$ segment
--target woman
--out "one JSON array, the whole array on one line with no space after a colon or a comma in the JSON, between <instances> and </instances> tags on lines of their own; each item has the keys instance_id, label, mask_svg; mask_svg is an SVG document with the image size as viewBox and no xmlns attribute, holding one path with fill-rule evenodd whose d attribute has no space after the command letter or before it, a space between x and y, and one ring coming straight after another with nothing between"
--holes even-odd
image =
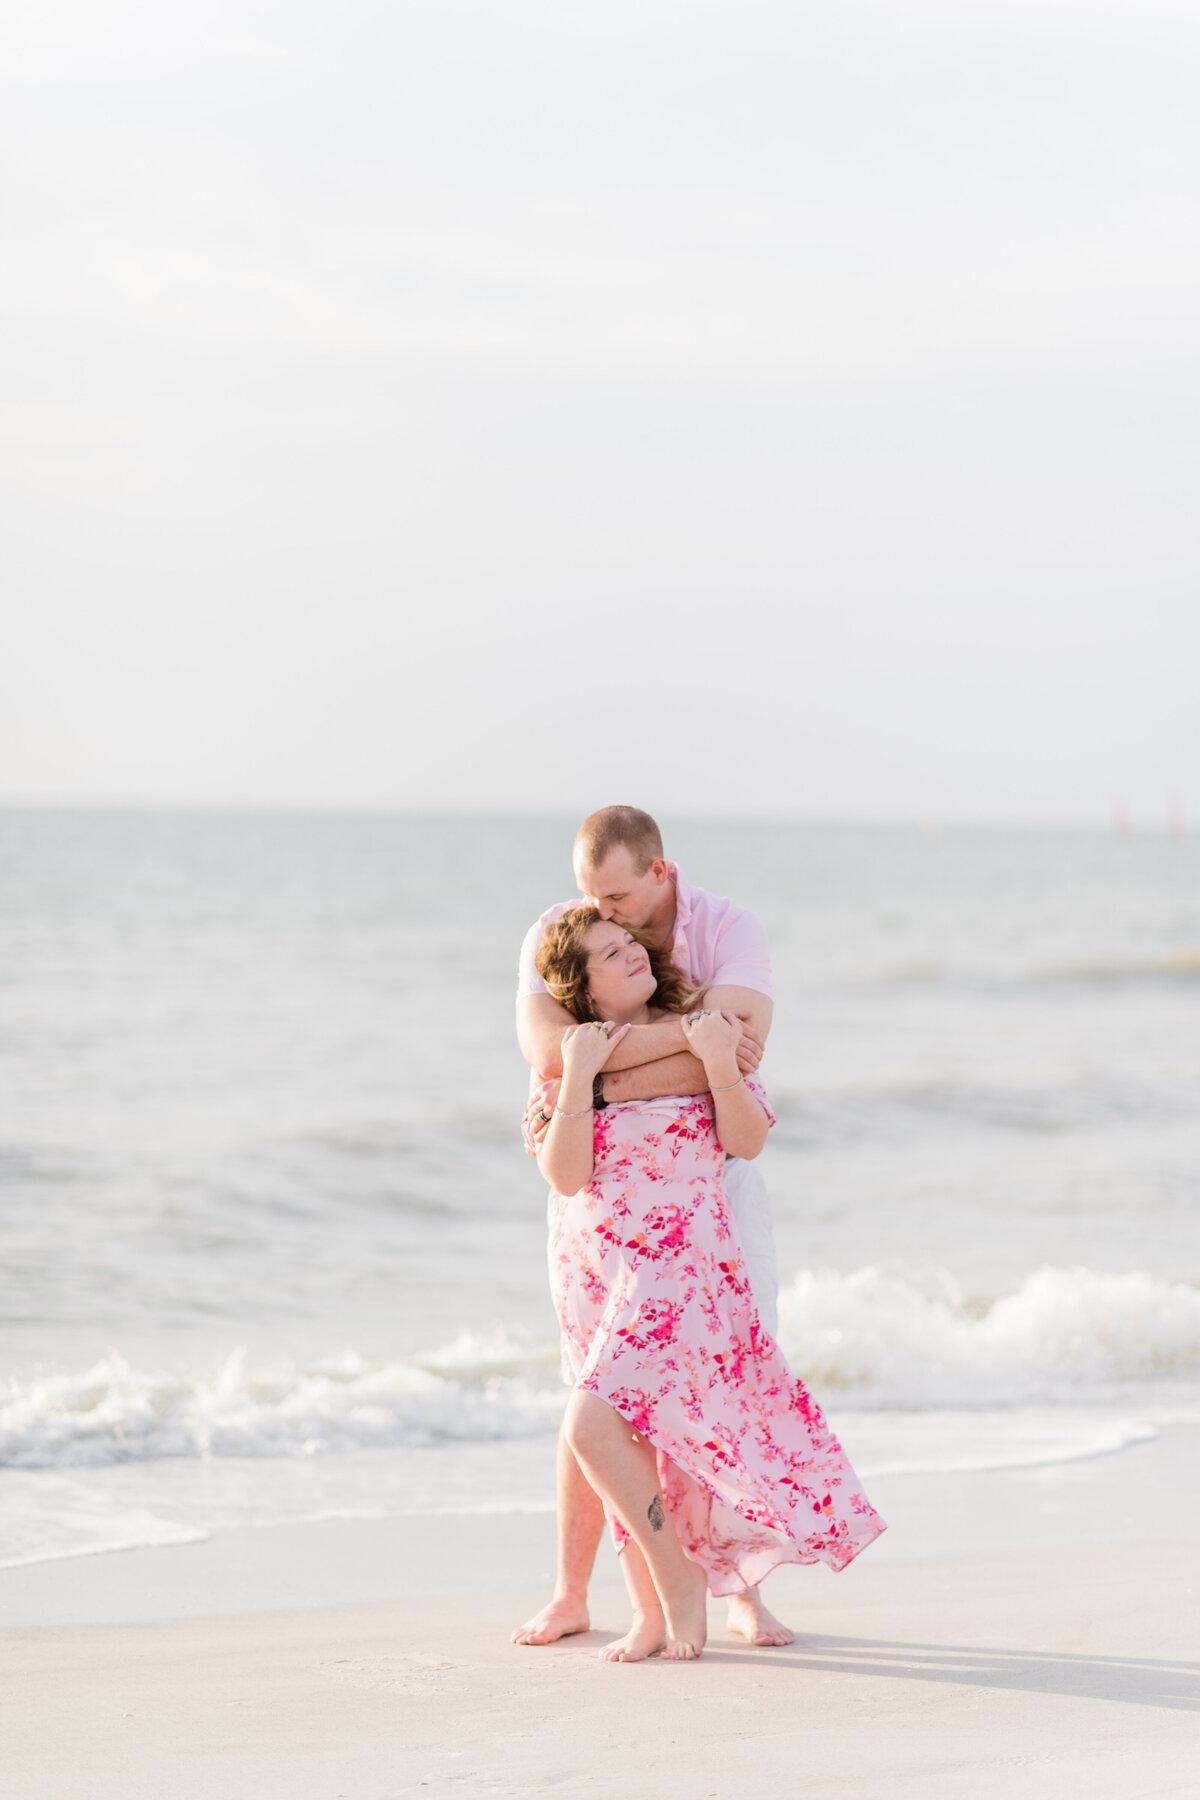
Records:
<instances>
[{"instance_id":1,"label":"woman","mask_svg":"<svg viewBox=\"0 0 1200 1800\"><path fill-rule=\"evenodd\" d=\"M551 1281L574 1380L564 1425L570 1447L607 1508L633 1606L632 1628L602 1653L607 1660L632 1661L659 1653L676 1661L699 1656L706 1636L706 1589L726 1595L756 1584L778 1563L823 1561L841 1569L884 1529L821 1413L760 1324L721 1186L725 1154L756 1157L773 1120L761 1089L737 1070L738 1020L699 1007L700 998L666 956L585 904L545 928L536 962L547 988L579 1022L563 1035L563 1076L551 1122L538 1150L539 1167L562 1199L551 1241ZM681 1014L689 1048L704 1064L711 1093L592 1109L593 1080L624 1033L669 1012Z\"/></svg>"}]
</instances>

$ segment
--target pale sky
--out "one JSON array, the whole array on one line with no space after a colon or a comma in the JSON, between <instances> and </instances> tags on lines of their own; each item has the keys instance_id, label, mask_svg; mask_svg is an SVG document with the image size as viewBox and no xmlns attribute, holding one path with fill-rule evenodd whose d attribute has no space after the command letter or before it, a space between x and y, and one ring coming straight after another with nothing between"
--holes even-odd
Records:
<instances>
[{"instance_id":1,"label":"pale sky","mask_svg":"<svg viewBox=\"0 0 1200 1800\"><path fill-rule=\"evenodd\" d=\"M1173 796L1200 818L1200 550L1196 520L1200 323L1200 14L1164 0L713 0L424 0L420 2L23 0L0 41L0 131L7 170L0 330L5 372L0 800L582 811L617 797L671 811L836 816L1106 819L1115 800L1160 823Z\"/></svg>"}]
</instances>

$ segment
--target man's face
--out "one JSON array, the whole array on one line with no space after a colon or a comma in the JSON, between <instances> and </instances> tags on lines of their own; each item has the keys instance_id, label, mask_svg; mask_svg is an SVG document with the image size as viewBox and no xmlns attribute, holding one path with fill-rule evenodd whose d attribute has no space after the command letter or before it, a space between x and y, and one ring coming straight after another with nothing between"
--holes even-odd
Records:
<instances>
[{"instance_id":1,"label":"man's face","mask_svg":"<svg viewBox=\"0 0 1200 1800\"><path fill-rule=\"evenodd\" d=\"M665 863L661 860L654 861L642 875L637 874L634 859L627 847L620 845L612 850L599 868L592 868L584 861L582 852L577 852L574 865L577 884L581 893L595 903L603 920L611 921L628 930L640 930L650 920L661 895L663 883L668 879Z\"/></svg>"}]
</instances>

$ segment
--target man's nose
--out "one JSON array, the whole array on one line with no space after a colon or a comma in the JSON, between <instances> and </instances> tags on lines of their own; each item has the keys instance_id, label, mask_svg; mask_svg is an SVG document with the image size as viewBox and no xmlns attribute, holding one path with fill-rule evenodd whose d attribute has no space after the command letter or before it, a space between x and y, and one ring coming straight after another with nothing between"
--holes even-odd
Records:
<instances>
[{"instance_id":1,"label":"man's nose","mask_svg":"<svg viewBox=\"0 0 1200 1800\"><path fill-rule=\"evenodd\" d=\"M611 904L598 899L595 903L601 920L608 922L613 916L613 908Z\"/></svg>"}]
</instances>

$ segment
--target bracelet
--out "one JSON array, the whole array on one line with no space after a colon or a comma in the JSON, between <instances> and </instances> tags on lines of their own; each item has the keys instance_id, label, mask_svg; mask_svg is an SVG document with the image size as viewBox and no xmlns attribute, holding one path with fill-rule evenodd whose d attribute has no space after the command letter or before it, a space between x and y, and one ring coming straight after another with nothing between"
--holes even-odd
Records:
<instances>
[{"instance_id":1,"label":"bracelet","mask_svg":"<svg viewBox=\"0 0 1200 1800\"><path fill-rule=\"evenodd\" d=\"M554 1111L568 1118L581 1118L587 1116L594 1109L590 1106L582 1111L576 1112L566 1111L556 1104L554 1107Z\"/></svg>"},{"instance_id":2,"label":"bracelet","mask_svg":"<svg viewBox=\"0 0 1200 1800\"><path fill-rule=\"evenodd\" d=\"M744 1081L744 1075L740 1075L734 1083L725 1085L720 1087L710 1088L710 1092L714 1093L724 1091L730 1091Z\"/></svg>"}]
</instances>

